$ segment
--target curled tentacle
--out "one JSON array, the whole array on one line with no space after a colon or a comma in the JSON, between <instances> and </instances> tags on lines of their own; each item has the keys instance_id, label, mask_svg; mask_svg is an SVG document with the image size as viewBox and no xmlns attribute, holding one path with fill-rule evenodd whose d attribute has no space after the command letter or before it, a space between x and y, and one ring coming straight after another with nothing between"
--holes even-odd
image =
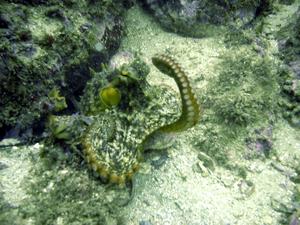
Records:
<instances>
[{"instance_id":1,"label":"curled tentacle","mask_svg":"<svg viewBox=\"0 0 300 225\"><path fill-rule=\"evenodd\" d=\"M181 99L182 105L182 110L181 115L178 120L170 124L161 127L157 129L147 136L143 142L143 149L154 148L158 148L158 146L162 146L162 142L166 148L171 144L174 137L172 134L179 132L184 131L192 127L199 121L200 115L200 108L194 93L189 82L188 78L185 73L180 66L174 59L169 56L163 54L155 55L152 59L153 64L163 73L173 78L177 85L180 92Z\"/></svg>"},{"instance_id":2,"label":"curled tentacle","mask_svg":"<svg viewBox=\"0 0 300 225\"><path fill-rule=\"evenodd\" d=\"M155 55L152 59L153 64L163 73L173 78L178 86L180 93L182 105L182 113L179 119L173 123L159 128L160 131L167 132L178 132L186 130L192 127L199 121L200 115L200 110L199 105L191 87L188 78L185 73L180 66L174 59L169 56L161 54L163 55Z\"/></svg>"}]
</instances>

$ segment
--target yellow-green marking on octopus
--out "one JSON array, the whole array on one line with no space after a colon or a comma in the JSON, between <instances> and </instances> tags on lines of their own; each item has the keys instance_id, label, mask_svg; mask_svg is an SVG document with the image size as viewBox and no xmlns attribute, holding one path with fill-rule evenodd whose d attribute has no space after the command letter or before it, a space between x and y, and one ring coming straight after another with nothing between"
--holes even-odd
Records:
<instances>
[{"instance_id":1,"label":"yellow-green marking on octopus","mask_svg":"<svg viewBox=\"0 0 300 225\"><path fill-rule=\"evenodd\" d=\"M199 121L200 117L200 107L198 103L194 93L187 76L179 64L170 56L163 54L156 54L152 59L152 63L163 73L173 78L177 84L180 94L182 106L181 115L178 120L170 124L165 125L155 130L147 136L144 140L142 149L153 148L157 148L159 142L160 146L168 147L172 141L174 134L184 131L194 126Z\"/></svg>"}]
</instances>

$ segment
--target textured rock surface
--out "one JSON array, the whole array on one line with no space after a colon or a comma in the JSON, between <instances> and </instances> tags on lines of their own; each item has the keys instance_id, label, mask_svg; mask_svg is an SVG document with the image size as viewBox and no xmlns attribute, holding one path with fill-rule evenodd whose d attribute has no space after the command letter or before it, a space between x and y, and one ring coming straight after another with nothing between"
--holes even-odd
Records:
<instances>
[{"instance_id":1,"label":"textured rock surface","mask_svg":"<svg viewBox=\"0 0 300 225\"><path fill-rule=\"evenodd\" d=\"M109 56L118 47L123 28L122 15L125 10L124 5L125 1L104 1L74 0L61 2L56 0L46 1L19 1L1 1L0 6L0 89L1 94L0 105L1 109L0 120L1 136L12 127L17 131L26 128L43 115L51 111L52 103L48 97L49 92L54 88L61 90L61 94L66 97L69 111L74 110L74 100L81 92L90 75L89 68L100 70L100 64L107 61Z\"/></svg>"},{"instance_id":2,"label":"textured rock surface","mask_svg":"<svg viewBox=\"0 0 300 225\"><path fill-rule=\"evenodd\" d=\"M282 93L287 97L286 101L282 103L286 108L285 115L294 126L300 127L300 106L299 108L300 100L300 6L294 7L290 7L291 15L288 21L284 21L286 20L281 21L280 28L277 32L276 37L281 55L281 59L286 63L286 67L282 74L283 79L282 84L284 88Z\"/></svg>"},{"instance_id":3,"label":"textured rock surface","mask_svg":"<svg viewBox=\"0 0 300 225\"><path fill-rule=\"evenodd\" d=\"M142 4L151 12L166 29L188 36L199 37L209 36L221 28L221 25L235 24L235 26L241 26L250 22L263 12L271 8L272 0L263 1L259 0L249 0L227 1L191 0L173 0L169 1L149 0L141 0Z\"/></svg>"}]
</instances>

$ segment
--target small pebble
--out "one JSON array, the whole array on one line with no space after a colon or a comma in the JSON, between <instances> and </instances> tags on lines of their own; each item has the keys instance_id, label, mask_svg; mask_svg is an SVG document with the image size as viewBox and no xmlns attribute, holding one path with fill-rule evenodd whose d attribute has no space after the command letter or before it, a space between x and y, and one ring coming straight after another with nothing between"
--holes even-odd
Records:
<instances>
[{"instance_id":1,"label":"small pebble","mask_svg":"<svg viewBox=\"0 0 300 225\"><path fill-rule=\"evenodd\" d=\"M192 168L195 173L200 173L203 177L207 177L209 174L209 173L208 169L204 166L202 162L198 162L194 164Z\"/></svg>"},{"instance_id":2,"label":"small pebble","mask_svg":"<svg viewBox=\"0 0 300 225\"><path fill-rule=\"evenodd\" d=\"M142 220L144 221L140 221L139 224L140 225L152 225L152 223L151 222L147 220Z\"/></svg>"},{"instance_id":3,"label":"small pebble","mask_svg":"<svg viewBox=\"0 0 300 225\"><path fill-rule=\"evenodd\" d=\"M221 180L224 186L227 187L232 187L234 185L235 181L235 177L233 176L225 176L221 178Z\"/></svg>"},{"instance_id":4,"label":"small pebble","mask_svg":"<svg viewBox=\"0 0 300 225\"><path fill-rule=\"evenodd\" d=\"M263 218L263 223L266 225L273 225L274 223L273 218L271 216L267 216Z\"/></svg>"},{"instance_id":5,"label":"small pebble","mask_svg":"<svg viewBox=\"0 0 300 225\"><path fill-rule=\"evenodd\" d=\"M34 150L35 149L39 149L40 148L40 144L38 143L37 143L33 145Z\"/></svg>"},{"instance_id":6,"label":"small pebble","mask_svg":"<svg viewBox=\"0 0 300 225\"><path fill-rule=\"evenodd\" d=\"M247 197L251 196L255 191L255 187L254 183L248 180L242 180L239 185L240 192L246 196Z\"/></svg>"},{"instance_id":7,"label":"small pebble","mask_svg":"<svg viewBox=\"0 0 300 225\"><path fill-rule=\"evenodd\" d=\"M299 216L298 218L295 212L291 217L289 224L290 225L300 225L300 221Z\"/></svg>"},{"instance_id":8,"label":"small pebble","mask_svg":"<svg viewBox=\"0 0 300 225\"><path fill-rule=\"evenodd\" d=\"M2 170L7 168L9 167L5 164L1 162L0 163L0 170Z\"/></svg>"},{"instance_id":9,"label":"small pebble","mask_svg":"<svg viewBox=\"0 0 300 225\"><path fill-rule=\"evenodd\" d=\"M213 159L204 153L202 152L201 151L198 155L198 159L202 161L203 162L203 166L204 166L211 170L212 171L216 170L215 169L215 163Z\"/></svg>"}]
</instances>

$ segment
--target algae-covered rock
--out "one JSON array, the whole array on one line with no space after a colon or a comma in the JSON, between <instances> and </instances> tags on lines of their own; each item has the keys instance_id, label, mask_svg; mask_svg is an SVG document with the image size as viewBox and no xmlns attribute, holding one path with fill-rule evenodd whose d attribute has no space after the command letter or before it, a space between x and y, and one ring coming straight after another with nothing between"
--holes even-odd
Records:
<instances>
[{"instance_id":1,"label":"algae-covered rock","mask_svg":"<svg viewBox=\"0 0 300 225\"><path fill-rule=\"evenodd\" d=\"M180 33L180 34L195 37L200 37L209 36L215 33L222 32L222 25L228 25L229 23L233 23L237 26L242 26L250 22L260 15L264 12L271 9L272 0L254 0L222 1L213 0L215 1L187 0L182 1L176 0L169 1L147 0L142 1L142 3L158 20L167 30Z\"/></svg>"},{"instance_id":2,"label":"algae-covered rock","mask_svg":"<svg viewBox=\"0 0 300 225\"><path fill-rule=\"evenodd\" d=\"M1 188L0 195L0 224L15 224L19 225L32 224L43 224L47 225L56 224L88 224L92 225L103 224L119 224L121 219L117 214L120 210L121 205L127 202L130 198L130 192L127 190L120 190L106 187L97 180L90 176L85 165L79 166L80 159L78 155L72 154L57 147L36 144L29 146L17 146L2 148L0 154L0 162L6 164L7 168L0 170L0 184ZM0 145L14 144L5 139ZM48 151L46 155L44 151Z\"/></svg>"},{"instance_id":3,"label":"algae-covered rock","mask_svg":"<svg viewBox=\"0 0 300 225\"><path fill-rule=\"evenodd\" d=\"M257 51L252 49L252 44L243 44L238 47L229 48L220 57L221 60L217 66L218 75L210 79L206 94L202 96L203 106L206 110L201 124L199 124L199 132L193 137L195 148L200 149L216 160L217 164L230 168L237 171L237 167L231 165L235 163L227 158L230 157L231 145L240 141L244 143L235 151L241 151L245 152L245 158L254 158L260 156L268 157L271 151L272 145L272 135L268 133L268 128L265 136L262 127L270 127L281 111L279 105L281 101L279 80L280 72L279 67L276 61L268 54L261 55ZM255 135L256 131L262 131L262 134ZM245 144L245 139L248 148L241 146ZM248 134L254 133L253 136Z\"/></svg>"},{"instance_id":4,"label":"algae-covered rock","mask_svg":"<svg viewBox=\"0 0 300 225\"><path fill-rule=\"evenodd\" d=\"M272 147L272 127L270 127L266 128L258 129L246 139L246 143L249 151L246 153L248 153L247 157L249 158L254 157L262 157L260 156L266 157L270 157L270 155Z\"/></svg>"},{"instance_id":5,"label":"algae-covered rock","mask_svg":"<svg viewBox=\"0 0 300 225\"><path fill-rule=\"evenodd\" d=\"M123 29L122 15L126 8L124 6L125 1L98 1L81 0L59 1L54 0L48 1L1 1L0 6L0 91L1 96L0 103L1 110L0 115L0 121L1 135L18 124L23 130L43 115L51 112L53 103L48 97L51 90L56 89L61 92L61 96L65 98L68 105L68 111L73 111L80 94L90 76L89 69L101 70L100 64L108 61L108 56L115 51L119 44Z\"/></svg>"},{"instance_id":6,"label":"algae-covered rock","mask_svg":"<svg viewBox=\"0 0 300 225\"><path fill-rule=\"evenodd\" d=\"M233 48L233 51L223 55L221 64L219 77L215 81L211 83L210 92L214 94L205 102L213 107L214 111L222 123L235 126L236 125L247 126L254 123L265 121L273 117L278 110L278 95L280 91L278 83L278 75L276 63L268 56L260 56L254 51L242 49L238 50Z\"/></svg>"},{"instance_id":7,"label":"algae-covered rock","mask_svg":"<svg viewBox=\"0 0 300 225\"><path fill-rule=\"evenodd\" d=\"M285 62L293 64L293 62L300 60L300 14L299 7L294 14L291 17L288 24L280 30L279 31L277 35L278 36L279 44L279 50L280 50L282 54L282 58ZM295 65L294 72L297 74L298 78L300 75L300 71L296 69L298 67Z\"/></svg>"},{"instance_id":8,"label":"algae-covered rock","mask_svg":"<svg viewBox=\"0 0 300 225\"><path fill-rule=\"evenodd\" d=\"M282 93L286 98L280 103L285 109L284 116L295 126L300 127L300 109L299 105L300 101L300 80L300 17L299 6L298 9L292 16L288 24L279 31L277 35L279 47L279 50L281 54L281 59L287 64L286 68L282 69L281 74L281 79Z\"/></svg>"}]
</instances>

